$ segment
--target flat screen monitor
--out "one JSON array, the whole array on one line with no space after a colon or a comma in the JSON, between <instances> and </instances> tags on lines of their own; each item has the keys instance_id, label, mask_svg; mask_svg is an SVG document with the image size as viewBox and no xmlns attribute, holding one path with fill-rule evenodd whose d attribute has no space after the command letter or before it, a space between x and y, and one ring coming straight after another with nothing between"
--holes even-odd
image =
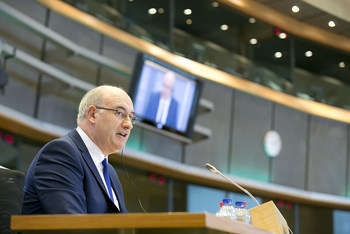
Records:
<instances>
[{"instance_id":1,"label":"flat screen monitor","mask_svg":"<svg viewBox=\"0 0 350 234\"><path fill-rule=\"evenodd\" d=\"M135 113L139 120L144 123L150 124L157 128L169 131L191 138L200 96L202 88L202 83L194 76L177 68L148 55L143 54L139 54L135 65L131 87L130 94L133 100Z\"/></svg>"}]
</instances>

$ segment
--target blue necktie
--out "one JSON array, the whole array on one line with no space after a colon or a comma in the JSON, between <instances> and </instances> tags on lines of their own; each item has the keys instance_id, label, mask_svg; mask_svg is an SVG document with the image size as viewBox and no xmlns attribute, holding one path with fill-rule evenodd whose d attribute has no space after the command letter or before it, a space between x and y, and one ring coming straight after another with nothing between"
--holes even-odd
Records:
<instances>
[{"instance_id":1,"label":"blue necktie","mask_svg":"<svg viewBox=\"0 0 350 234\"><path fill-rule=\"evenodd\" d=\"M113 202L114 202L112 190L111 185L110 179L108 171L108 165L106 157L102 162L103 168L103 173L106 184L110 198L112 201Z\"/></svg>"}]
</instances>

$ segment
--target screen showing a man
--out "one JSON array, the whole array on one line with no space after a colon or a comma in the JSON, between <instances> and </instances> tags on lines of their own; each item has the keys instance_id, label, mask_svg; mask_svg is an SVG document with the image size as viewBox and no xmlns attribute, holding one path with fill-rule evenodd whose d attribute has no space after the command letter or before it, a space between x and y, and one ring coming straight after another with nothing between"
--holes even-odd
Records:
<instances>
[{"instance_id":1,"label":"screen showing a man","mask_svg":"<svg viewBox=\"0 0 350 234\"><path fill-rule=\"evenodd\" d=\"M187 77L180 73L163 66L153 61L145 60L137 80L134 94L135 108L135 113L147 122L150 122L158 128L162 128L166 127L184 133L187 131L188 125L196 91L196 81Z\"/></svg>"},{"instance_id":2,"label":"screen showing a man","mask_svg":"<svg viewBox=\"0 0 350 234\"><path fill-rule=\"evenodd\" d=\"M164 77L161 90L156 92L152 93L147 106L145 117L150 119L155 120L158 128L162 128L165 125L171 127L175 129L177 126L177 113L178 103L172 95L175 80L175 76L173 72L167 72Z\"/></svg>"},{"instance_id":3,"label":"screen showing a man","mask_svg":"<svg viewBox=\"0 0 350 234\"><path fill-rule=\"evenodd\" d=\"M77 127L64 136L47 143L36 155L27 172L24 189L24 199L22 209L22 214L54 214L97 213L126 213L123 191L115 169L108 162L108 156L123 149L127 141L136 118L134 115L133 102L125 91L119 88L111 86L99 86L86 93L80 102L77 119Z\"/></svg>"}]
</instances>

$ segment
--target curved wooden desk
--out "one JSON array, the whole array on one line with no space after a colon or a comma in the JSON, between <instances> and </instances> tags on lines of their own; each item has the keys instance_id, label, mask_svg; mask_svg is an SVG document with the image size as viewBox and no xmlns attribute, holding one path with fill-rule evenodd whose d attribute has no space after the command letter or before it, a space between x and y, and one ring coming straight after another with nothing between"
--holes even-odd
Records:
<instances>
[{"instance_id":1,"label":"curved wooden desk","mask_svg":"<svg viewBox=\"0 0 350 234\"><path fill-rule=\"evenodd\" d=\"M98 214L76 215L22 215L12 216L11 221L11 228L16 231L20 231L24 233L139 233L160 233L164 234L187 233L195 234L204 233L217 234L221 233L252 234L272 234L271 232L260 229L253 226L224 218L219 218L212 214L204 213L135 213L133 214Z\"/></svg>"}]
</instances>

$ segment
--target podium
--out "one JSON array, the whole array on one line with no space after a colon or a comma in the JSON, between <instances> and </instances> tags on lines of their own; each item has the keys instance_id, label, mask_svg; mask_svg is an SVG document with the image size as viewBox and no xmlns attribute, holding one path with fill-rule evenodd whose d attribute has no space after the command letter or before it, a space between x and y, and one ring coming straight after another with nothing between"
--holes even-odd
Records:
<instances>
[{"instance_id":1,"label":"podium","mask_svg":"<svg viewBox=\"0 0 350 234\"><path fill-rule=\"evenodd\" d=\"M219 234L223 233L244 234L273 234L271 232L260 229L250 225L220 217L207 213L134 213L130 214L94 214L72 215L17 215L11 217L11 230L18 231L25 233L98 233L143 234L195 234Z\"/></svg>"}]
</instances>

